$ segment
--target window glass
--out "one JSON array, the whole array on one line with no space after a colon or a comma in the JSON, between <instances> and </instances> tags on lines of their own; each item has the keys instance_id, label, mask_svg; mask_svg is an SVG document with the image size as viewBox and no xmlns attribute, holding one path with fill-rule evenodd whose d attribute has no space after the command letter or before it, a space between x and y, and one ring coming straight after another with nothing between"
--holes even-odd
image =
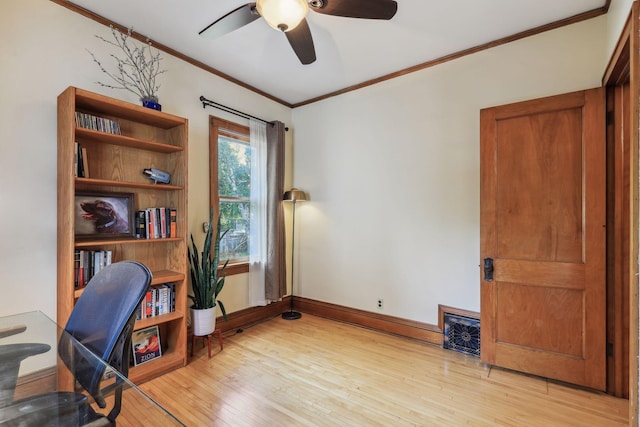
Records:
<instances>
[{"instance_id":1,"label":"window glass","mask_svg":"<svg viewBox=\"0 0 640 427\"><path fill-rule=\"evenodd\" d=\"M221 135L218 138L218 187L221 222L221 230L228 230L220 245L220 259L224 260L228 259L235 260L248 258L248 245L250 205L249 201L250 190L251 149L248 142Z\"/></svg>"}]
</instances>

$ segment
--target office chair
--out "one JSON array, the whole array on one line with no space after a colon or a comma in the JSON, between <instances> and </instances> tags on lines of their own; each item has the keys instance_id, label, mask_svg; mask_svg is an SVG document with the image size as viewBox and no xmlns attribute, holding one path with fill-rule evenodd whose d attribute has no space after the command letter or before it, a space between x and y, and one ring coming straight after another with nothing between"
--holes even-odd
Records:
<instances>
[{"instance_id":1,"label":"office chair","mask_svg":"<svg viewBox=\"0 0 640 427\"><path fill-rule=\"evenodd\" d=\"M36 343L19 343L15 344L10 344L0 345L0 407L6 406L12 402L19 372L21 362L28 357L46 352L50 350L50 346L46 344ZM24 332L26 328L25 324L14 327L0 330L0 339L6 337Z\"/></svg>"},{"instance_id":2,"label":"office chair","mask_svg":"<svg viewBox=\"0 0 640 427\"><path fill-rule=\"evenodd\" d=\"M99 425L115 425L116 417L120 414L123 380L116 378L115 382L101 390L101 384L107 365L95 362L96 356L120 372L124 377L128 376L129 362L131 351L131 338L135 321L135 310L141 303L151 282L152 274L146 266L134 261L121 261L104 268L91 279L73 309L58 343L58 354L77 382L93 399L100 408L106 408L105 395L115 392L113 406L107 415L95 412L85 394L72 392L53 392L22 399L0 408L0 425L26 427Z\"/></svg>"}]
</instances>

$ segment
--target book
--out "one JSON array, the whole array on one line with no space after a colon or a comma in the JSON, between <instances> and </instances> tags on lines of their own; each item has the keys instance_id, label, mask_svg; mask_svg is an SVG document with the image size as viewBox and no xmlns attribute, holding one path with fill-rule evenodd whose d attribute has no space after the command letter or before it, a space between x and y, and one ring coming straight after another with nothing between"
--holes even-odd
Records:
<instances>
[{"instance_id":1,"label":"book","mask_svg":"<svg viewBox=\"0 0 640 427\"><path fill-rule=\"evenodd\" d=\"M79 144L76 148L78 161L77 162L77 175L75 176L82 178L84 177L84 168L83 163L82 150Z\"/></svg>"},{"instance_id":2,"label":"book","mask_svg":"<svg viewBox=\"0 0 640 427\"><path fill-rule=\"evenodd\" d=\"M158 325L133 332L131 341L134 366L151 361L162 356L160 337Z\"/></svg>"},{"instance_id":3,"label":"book","mask_svg":"<svg viewBox=\"0 0 640 427\"><path fill-rule=\"evenodd\" d=\"M89 173L88 160L86 147L82 147L81 149L82 161L83 177L88 178L90 177Z\"/></svg>"},{"instance_id":4,"label":"book","mask_svg":"<svg viewBox=\"0 0 640 427\"><path fill-rule=\"evenodd\" d=\"M145 239L147 238L145 212L143 211L137 211L136 213L135 220L135 224L136 230L135 234L136 238Z\"/></svg>"},{"instance_id":5,"label":"book","mask_svg":"<svg viewBox=\"0 0 640 427\"><path fill-rule=\"evenodd\" d=\"M170 222L169 233L169 237L177 237L177 210L174 208L170 208Z\"/></svg>"},{"instance_id":6,"label":"book","mask_svg":"<svg viewBox=\"0 0 640 427\"><path fill-rule=\"evenodd\" d=\"M80 270L80 251L75 249L74 254L74 286L75 288L79 288Z\"/></svg>"},{"instance_id":7,"label":"book","mask_svg":"<svg viewBox=\"0 0 640 427\"><path fill-rule=\"evenodd\" d=\"M84 250L80 250L78 254L79 258L79 266L78 279L78 283L77 288L81 288L85 286L85 252Z\"/></svg>"},{"instance_id":8,"label":"book","mask_svg":"<svg viewBox=\"0 0 640 427\"><path fill-rule=\"evenodd\" d=\"M78 142L75 142L74 145L74 166L73 164L74 170L73 168L74 173L74 177L78 177L78 158L79 146Z\"/></svg>"},{"instance_id":9,"label":"book","mask_svg":"<svg viewBox=\"0 0 640 427\"><path fill-rule=\"evenodd\" d=\"M144 318L148 318L153 316L153 294L152 290L148 290L145 296L145 305Z\"/></svg>"},{"instance_id":10,"label":"book","mask_svg":"<svg viewBox=\"0 0 640 427\"><path fill-rule=\"evenodd\" d=\"M164 238L168 237L167 236L167 229L166 224L167 226L166 217L166 208L162 207L158 208L158 213L160 224L160 230L159 237Z\"/></svg>"}]
</instances>

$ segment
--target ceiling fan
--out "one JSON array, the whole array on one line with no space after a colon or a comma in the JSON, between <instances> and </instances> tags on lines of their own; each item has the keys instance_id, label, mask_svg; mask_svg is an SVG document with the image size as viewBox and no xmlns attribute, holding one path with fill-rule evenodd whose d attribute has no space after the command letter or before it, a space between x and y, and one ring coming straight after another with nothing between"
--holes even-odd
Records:
<instances>
[{"instance_id":1,"label":"ceiling fan","mask_svg":"<svg viewBox=\"0 0 640 427\"><path fill-rule=\"evenodd\" d=\"M312 36L307 22L305 18L309 9L322 14L354 18L389 20L394 16L397 10L397 3L393 0L258 0L254 3L248 3L233 10L220 18L199 32L199 35L212 39L235 30L254 21L262 16L270 26L280 31L284 32L291 46L302 64L310 64L317 60Z\"/></svg>"}]
</instances>

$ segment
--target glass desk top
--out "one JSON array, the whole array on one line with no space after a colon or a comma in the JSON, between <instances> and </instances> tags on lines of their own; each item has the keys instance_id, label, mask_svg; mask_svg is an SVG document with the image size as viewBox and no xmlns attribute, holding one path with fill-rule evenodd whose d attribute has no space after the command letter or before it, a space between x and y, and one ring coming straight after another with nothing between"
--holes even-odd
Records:
<instances>
[{"instance_id":1,"label":"glass desk top","mask_svg":"<svg viewBox=\"0 0 640 427\"><path fill-rule=\"evenodd\" d=\"M105 370L100 381L100 389L115 385L117 379L123 386L121 410L116 419L118 426L138 426L143 425L166 426L184 426L181 422L122 375L102 360L91 353L76 340L71 337L51 319L38 311L9 316L0 317L0 357L9 353L14 354L18 348L24 348L24 344L30 344L38 354L29 356L20 361L17 376L9 361L11 357L6 358L0 364L0 426L43 426L41 421L33 424L25 423L25 412L29 412L29 404L16 413L16 403L52 392L71 392L82 393L87 396L92 409L99 414L107 415L113 406L115 393L113 391L105 393L106 408L100 408L93 398L75 381L72 374L60 357L58 345L63 342L73 346L76 350L81 349L84 358L91 367L99 366ZM60 423L50 416L47 426L65 426L69 423ZM92 426L110 425L109 423L100 422L88 424ZM65 340L60 339L64 334Z\"/></svg>"}]
</instances>

